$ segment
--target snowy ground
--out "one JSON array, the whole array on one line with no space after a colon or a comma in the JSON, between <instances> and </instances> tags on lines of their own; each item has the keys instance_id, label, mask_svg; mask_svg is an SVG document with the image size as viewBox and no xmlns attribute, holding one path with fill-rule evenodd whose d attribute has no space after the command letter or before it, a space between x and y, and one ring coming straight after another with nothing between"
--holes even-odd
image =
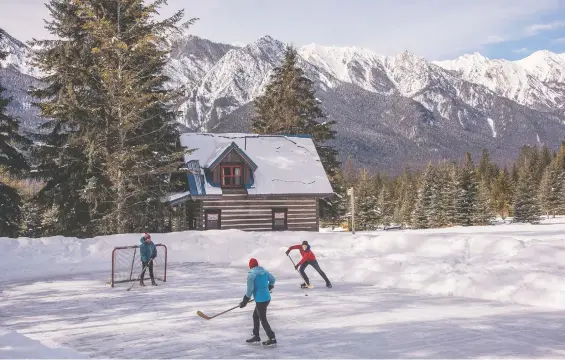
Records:
<instances>
[{"instance_id":1,"label":"snowy ground","mask_svg":"<svg viewBox=\"0 0 565 360\"><path fill-rule=\"evenodd\" d=\"M56 237L41 239L0 239L0 275L0 358L79 357L73 350L92 358L470 358L482 357L556 358L565 356L565 219L557 219L540 226L515 225L418 231L384 231L352 235L345 233L289 233L193 232L153 235L154 241L166 244L169 249L168 281L157 288L135 288L127 293L125 283L111 289L106 283L109 275L111 250L114 246L138 244L138 234L82 239ZM244 294L248 259L252 256L278 277L268 317L280 343L277 349L265 349L244 344L252 329L252 304L208 321L196 316L196 310L212 315L236 305ZM309 269L315 289L299 289L300 279L284 254L285 248L305 239L310 242L323 268L334 284L334 289L326 289L318 275Z\"/></svg>"},{"instance_id":2,"label":"snowy ground","mask_svg":"<svg viewBox=\"0 0 565 360\"><path fill-rule=\"evenodd\" d=\"M338 284L332 289L317 287L311 290L299 290L297 276L282 276L277 284L269 310L269 317L280 344L275 350L244 344L251 331L251 305L208 321L196 316L197 309L209 314L217 313L237 304L244 292L245 269L205 264L187 264L171 270L170 281L157 288L136 288L127 293L125 284L112 289L104 285L95 274L87 276L73 276L45 282L32 281L3 287L3 300L0 304L1 326L16 330L21 334L44 343L61 345L95 358L323 358L393 358L548 357L565 357L564 311L545 309L468 299L427 295L406 291L351 284Z\"/></svg>"}]
</instances>

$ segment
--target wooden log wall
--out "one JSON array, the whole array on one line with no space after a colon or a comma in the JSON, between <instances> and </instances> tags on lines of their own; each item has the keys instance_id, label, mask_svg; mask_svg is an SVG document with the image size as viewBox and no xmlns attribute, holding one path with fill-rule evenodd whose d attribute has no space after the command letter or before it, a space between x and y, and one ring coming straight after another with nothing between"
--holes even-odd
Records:
<instances>
[{"instance_id":1,"label":"wooden log wall","mask_svg":"<svg viewBox=\"0 0 565 360\"><path fill-rule=\"evenodd\" d=\"M301 197L278 197L274 196L264 197L251 197L239 195L228 195L224 194L221 199L199 201L201 204L198 217L198 229L205 229L205 210L221 210L221 229L236 229L250 231L272 231L272 209L287 209L287 231L318 231L319 227L319 206L317 198Z\"/></svg>"}]
</instances>

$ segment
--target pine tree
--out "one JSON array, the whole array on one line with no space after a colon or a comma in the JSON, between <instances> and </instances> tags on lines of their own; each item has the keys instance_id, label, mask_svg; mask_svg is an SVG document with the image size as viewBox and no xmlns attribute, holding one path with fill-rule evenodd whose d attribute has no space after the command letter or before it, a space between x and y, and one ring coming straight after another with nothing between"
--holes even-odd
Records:
<instances>
[{"instance_id":1,"label":"pine tree","mask_svg":"<svg viewBox=\"0 0 565 360\"><path fill-rule=\"evenodd\" d=\"M398 192L399 194L396 205L395 214L395 221L399 223L407 226L411 224L418 191L417 181L412 172L407 169L401 177L400 182L400 188Z\"/></svg>"},{"instance_id":2,"label":"pine tree","mask_svg":"<svg viewBox=\"0 0 565 360\"><path fill-rule=\"evenodd\" d=\"M522 169L515 196L514 209L514 222L518 222L539 223L540 219L541 211L538 201L537 196L535 180L530 167L529 164L526 164Z\"/></svg>"},{"instance_id":3,"label":"pine tree","mask_svg":"<svg viewBox=\"0 0 565 360\"><path fill-rule=\"evenodd\" d=\"M164 71L169 51L166 47L166 34L176 28L183 15L181 11L166 20L158 21L154 19L163 0L147 5L137 0L119 0L105 3L98 9L85 6L81 8L88 29L97 46L92 49L94 66L102 90L101 97L104 107L105 132L90 142L97 148L99 144L104 144L97 156L105 165L104 175L111 183L104 200L112 206L103 219L106 228L113 232L122 233L134 231L160 231L160 199L168 192L167 175L176 171L182 164L178 144L179 133L174 123L176 115L171 109L171 104L181 95L176 91L166 91L164 85L167 80ZM92 139L97 134L90 134Z\"/></svg>"},{"instance_id":4,"label":"pine tree","mask_svg":"<svg viewBox=\"0 0 565 360\"><path fill-rule=\"evenodd\" d=\"M35 56L35 64L48 75L43 80L48 86L34 93L41 101L40 107L42 116L48 120L45 126L44 146L37 146L35 154L40 161L37 174L46 181L46 187L36 196L43 214L43 225L48 233L79 236L130 231L152 231L160 229L161 210L159 198L168 191L167 174L180 163L178 134L173 123L174 115L169 108L176 94L164 89L165 78L163 71L168 52L165 46L165 34L175 29L183 13L178 12L170 18L160 21L153 20L164 0L158 0L148 5L136 0L101 1L97 0L74 1L64 0L51 0L48 6L53 19L46 27L58 40L33 42L40 49Z\"/></svg>"},{"instance_id":5,"label":"pine tree","mask_svg":"<svg viewBox=\"0 0 565 360\"><path fill-rule=\"evenodd\" d=\"M47 5L52 18L46 25L47 30L59 40L32 41L32 45L37 49L34 53L34 64L44 73L49 74L41 79L45 87L33 91L34 96L40 100L39 106L41 117L47 121L42 126L41 142L33 148L32 156L38 164L34 175L46 183L34 200L41 221L42 235L87 236L95 235L90 221L97 208L90 205L83 197L86 192L88 180L104 185L108 184L101 179L101 165L88 158L87 144L84 140L88 133L89 124L100 122L99 116L88 111L86 107L98 105L103 112L102 107L95 91L98 87L96 80L89 75L89 71L93 65L91 51L94 46L92 39L84 29L86 23L79 14L79 7L77 2L65 0L50 0Z\"/></svg>"},{"instance_id":6,"label":"pine tree","mask_svg":"<svg viewBox=\"0 0 565 360\"><path fill-rule=\"evenodd\" d=\"M464 167L459 171L457 186L456 213L456 220L459 225L468 226L473 225L473 221L475 217L476 205L478 193L478 184L476 177L474 165L470 154L467 152Z\"/></svg>"},{"instance_id":7,"label":"pine tree","mask_svg":"<svg viewBox=\"0 0 565 360\"><path fill-rule=\"evenodd\" d=\"M439 203L436 179L436 170L432 163L429 163L423 176L418 191L418 193L413 215L412 222L414 228L423 228L423 229L432 227L438 216Z\"/></svg>"},{"instance_id":8,"label":"pine tree","mask_svg":"<svg viewBox=\"0 0 565 360\"><path fill-rule=\"evenodd\" d=\"M565 213L565 154L562 150L552 161L550 165L545 169L540 186L540 192L539 196L543 212L554 217L556 214Z\"/></svg>"},{"instance_id":9,"label":"pine tree","mask_svg":"<svg viewBox=\"0 0 565 360\"><path fill-rule=\"evenodd\" d=\"M437 175L437 180L438 184L436 188L437 194L439 201L439 209L437 218L433 220L433 227L444 227L453 225L456 221L456 208L455 208L457 196L457 189L456 185L457 177L457 169L455 164L444 164L438 168Z\"/></svg>"},{"instance_id":10,"label":"pine tree","mask_svg":"<svg viewBox=\"0 0 565 360\"><path fill-rule=\"evenodd\" d=\"M507 171L502 171L499 175L494 182L492 186L492 207L495 212L504 219L510 214L510 209L512 204L512 200L513 196L512 191L511 179Z\"/></svg>"},{"instance_id":11,"label":"pine tree","mask_svg":"<svg viewBox=\"0 0 565 360\"><path fill-rule=\"evenodd\" d=\"M288 46L285 52L283 63L274 69L264 94L255 98L254 103L256 115L252 118L251 129L254 133L263 134L307 134L311 135L322 163L335 192L340 189L337 183L340 166L337 151L327 143L335 138L335 132L332 128L336 121L319 121L327 118L320 106L320 102L315 96L312 81L305 76L304 72L298 65L298 55L295 48ZM331 207L322 211L329 216L339 216L339 208L332 209ZM332 205L331 201L323 204ZM345 193L337 194L345 197Z\"/></svg>"},{"instance_id":12,"label":"pine tree","mask_svg":"<svg viewBox=\"0 0 565 360\"><path fill-rule=\"evenodd\" d=\"M479 186L477 199L476 200L474 212L473 225L489 225L493 219L492 206L489 191L489 187L487 182L481 182Z\"/></svg>"},{"instance_id":13,"label":"pine tree","mask_svg":"<svg viewBox=\"0 0 565 360\"><path fill-rule=\"evenodd\" d=\"M386 228L390 226L393 220L394 210L394 204L392 196L392 192L388 185L383 185L379 193L378 201L378 205L380 216L379 222Z\"/></svg>"},{"instance_id":14,"label":"pine tree","mask_svg":"<svg viewBox=\"0 0 565 360\"><path fill-rule=\"evenodd\" d=\"M27 161L21 151L21 147L29 145L29 140L22 136L18 133L19 127L19 122L8 114L7 109L10 99L2 97L2 93L6 90L0 85L0 172L12 176L16 176L20 175L29 168ZM22 218L22 200L17 190L9 185L0 180L0 237L15 237L18 235ZM0 61L6 57L6 53L0 52ZM2 40L2 34L0 31L0 40Z\"/></svg>"},{"instance_id":15,"label":"pine tree","mask_svg":"<svg viewBox=\"0 0 565 360\"><path fill-rule=\"evenodd\" d=\"M369 176L366 169L362 169L357 186L354 191L355 197L355 225L358 230L375 230L380 219L380 215L377 192L374 181Z\"/></svg>"}]
</instances>

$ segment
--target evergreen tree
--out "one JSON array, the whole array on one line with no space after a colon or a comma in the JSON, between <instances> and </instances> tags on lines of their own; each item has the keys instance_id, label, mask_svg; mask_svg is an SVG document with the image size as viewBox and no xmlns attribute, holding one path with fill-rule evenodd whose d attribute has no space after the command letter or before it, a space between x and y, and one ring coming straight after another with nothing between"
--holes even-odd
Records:
<instances>
[{"instance_id":1,"label":"evergreen tree","mask_svg":"<svg viewBox=\"0 0 565 360\"><path fill-rule=\"evenodd\" d=\"M379 193L378 201L378 205L380 216L380 222L385 228L390 226L393 220L394 212L394 204L392 196L392 192L388 185L383 185Z\"/></svg>"},{"instance_id":2,"label":"evergreen tree","mask_svg":"<svg viewBox=\"0 0 565 360\"><path fill-rule=\"evenodd\" d=\"M166 1L158 0L149 5L137 0L101 1L97 0L74 1L66 0L51 0L48 5L52 18L46 27L59 40L33 41L40 50L35 55L35 64L48 75L43 80L48 86L34 93L40 100L41 115L48 120L45 126L44 146L37 147L35 153L40 162L37 173L47 184L38 195L37 199L42 211L44 232L78 236L131 231L155 231L160 229L161 210L159 200L168 190L167 176L179 163L178 134L173 124L174 114L168 109L177 94L164 89L165 78L163 70L168 53L165 44L165 34L175 29L182 16L182 11L163 21L154 20L157 10Z\"/></svg>"},{"instance_id":3,"label":"evergreen tree","mask_svg":"<svg viewBox=\"0 0 565 360\"><path fill-rule=\"evenodd\" d=\"M100 123L99 115L88 111L87 106L99 106L101 113L104 109L99 99L97 81L89 73L93 65L91 50L96 45L85 28L85 22L79 13L79 6L77 2L66 0L50 0L47 5L52 19L47 23L46 28L57 40L32 41L32 45L38 49L34 53L34 64L47 75L41 79L46 86L32 92L40 101L39 105L41 117L47 121L42 126L41 143L33 148L32 155L38 164L34 175L46 183L34 200L41 219L42 235L91 236L95 234L91 225L91 218L99 211L84 198L89 180L102 186L109 184L102 177L100 164L87 156L88 152L86 139L89 132L89 124Z\"/></svg>"},{"instance_id":4,"label":"evergreen tree","mask_svg":"<svg viewBox=\"0 0 565 360\"><path fill-rule=\"evenodd\" d=\"M489 225L493 219L492 205L489 192L489 188L486 182L481 182L479 186L474 212L473 225Z\"/></svg>"},{"instance_id":5,"label":"evergreen tree","mask_svg":"<svg viewBox=\"0 0 565 360\"><path fill-rule=\"evenodd\" d=\"M355 195L355 223L356 229L363 230L375 230L380 219L380 215L377 192L374 181L369 176L366 169L362 169L357 186L354 191Z\"/></svg>"},{"instance_id":6,"label":"evergreen tree","mask_svg":"<svg viewBox=\"0 0 565 360\"><path fill-rule=\"evenodd\" d=\"M314 83L305 76L304 72L298 65L298 55L295 48L288 46L285 52L283 63L274 69L264 94L255 98L254 103L256 114L252 119L251 129L254 133L263 134L310 134L322 163L335 192L340 196L346 196L336 192L341 190L337 185L340 163L338 159L337 151L327 143L335 138L335 132L332 128L336 121L319 121L327 118L320 106L320 102L315 96L313 87ZM322 211L329 216L339 216L339 208L330 208ZM329 202L324 204L333 204Z\"/></svg>"},{"instance_id":7,"label":"evergreen tree","mask_svg":"<svg viewBox=\"0 0 565 360\"><path fill-rule=\"evenodd\" d=\"M158 21L154 19L160 6L165 1L156 1L148 6L137 0L119 0L105 3L98 8L87 6L81 8L88 29L97 46L92 49L94 68L102 90L101 97L104 107L105 132L90 142L96 147L100 144L105 144L96 155L105 164L104 175L111 183L103 199L112 206L103 218L105 227L112 232L122 233L141 230L154 231L161 230L160 217L160 199L168 193L167 175L176 171L182 165L180 149L178 142L179 134L174 122L177 114L171 111L171 106L181 93L174 91L167 91L164 87L167 77L163 74L169 50L166 46L166 35L176 28L182 17L182 12L178 12L170 18ZM97 134L90 134L92 139Z\"/></svg>"},{"instance_id":8,"label":"evergreen tree","mask_svg":"<svg viewBox=\"0 0 565 360\"><path fill-rule=\"evenodd\" d=\"M514 222L518 222L539 223L540 220L541 210L538 202L536 188L535 179L532 173L531 168L527 162L522 169L515 196L514 209Z\"/></svg>"},{"instance_id":9,"label":"evergreen tree","mask_svg":"<svg viewBox=\"0 0 565 360\"><path fill-rule=\"evenodd\" d=\"M456 207L455 209L457 194L457 189L456 185L457 179L457 169L455 164L444 164L438 168L437 175L437 180L438 184L436 189L439 202L438 218L433 219L433 227L443 227L450 226L456 222Z\"/></svg>"},{"instance_id":10,"label":"evergreen tree","mask_svg":"<svg viewBox=\"0 0 565 360\"><path fill-rule=\"evenodd\" d=\"M545 169L540 186L540 200L542 207L544 213L553 215L554 218L556 214L565 213L565 152L561 151L555 158L554 158L549 166Z\"/></svg>"},{"instance_id":11,"label":"evergreen tree","mask_svg":"<svg viewBox=\"0 0 565 360\"><path fill-rule=\"evenodd\" d=\"M470 154L467 152L464 166L460 171L458 175L457 188L456 211L456 220L459 225L468 226L473 224L475 217L476 205L478 193L478 184L476 177L474 165Z\"/></svg>"},{"instance_id":12,"label":"evergreen tree","mask_svg":"<svg viewBox=\"0 0 565 360\"><path fill-rule=\"evenodd\" d=\"M414 228L430 228L435 220L438 216L439 203L436 179L436 170L431 162L429 163L423 176L419 188L412 221Z\"/></svg>"},{"instance_id":13,"label":"evergreen tree","mask_svg":"<svg viewBox=\"0 0 565 360\"><path fill-rule=\"evenodd\" d=\"M495 212L504 219L510 214L510 208L512 204L512 197L513 199L512 190L511 179L507 171L502 171L499 175L494 182L492 186L492 207Z\"/></svg>"},{"instance_id":14,"label":"evergreen tree","mask_svg":"<svg viewBox=\"0 0 565 360\"><path fill-rule=\"evenodd\" d=\"M2 93L6 90L0 85L0 172L12 176L17 176L29 169L27 161L21 151L20 147L28 145L29 141L18 133L19 127L18 121L6 113L10 99L2 97ZM9 185L0 180L0 237L15 237L18 235L22 217L22 200L17 190ZM6 53L0 52L0 61L6 57ZM0 40L2 40L2 34L0 31Z\"/></svg>"},{"instance_id":15,"label":"evergreen tree","mask_svg":"<svg viewBox=\"0 0 565 360\"><path fill-rule=\"evenodd\" d=\"M397 182L398 192L397 190L398 195L396 199L394 214L394 221L403 225L410 225L412 222L412 217L417 194L417 180L410 170L406 169Z\"/></svg>"}]
</instances>

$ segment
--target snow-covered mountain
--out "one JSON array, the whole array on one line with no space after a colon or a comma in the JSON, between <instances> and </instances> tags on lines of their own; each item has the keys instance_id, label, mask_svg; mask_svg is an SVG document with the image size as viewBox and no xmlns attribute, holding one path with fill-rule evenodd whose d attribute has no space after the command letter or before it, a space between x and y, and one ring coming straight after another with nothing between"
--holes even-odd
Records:
<instances>
[{"instance_id":1,"label":"snow-covered mountain","mask_svg":"<svg viewBox=\"0 0 565 360\"><path fill-rule=\"evenodd\" d=\"M462 56L454 60L433 62L439 66L453 71L461 78L472 83L483 85L497 94L529 107L543 111L550 111L562 107L565 102L565 93L555 89L552 83L565 83L565 55L559 55L544 51L539 51L525 59L515 62L497 59L493 60L487 58L478 53Z\"/></svg>"},{"instance_id":2,"label":"snow-covered mountain","mask_svg":"<svg viewBox=\"0 0 565 360\"><path fill-rule=\"evenodd\" d=\"M0 60L0 84L7 90L1 95L4 97L11 97L12 99L8 106L8 111L20 120L20 127L22 131L29 131L33 132L42 121L39 117L39 110L32 106L34 99L28 94L27 90L32 87L39 87L40 83L37 79L39 72L30 65L30 50L28 46L9 35L4 30L0 29L0 50L8 54L5 60Z\"/></svg>"},{"instance_id":3,"label":"snow-covered mountain","mask_svg":"<svg viewBox=\"0 0 565 360\"><path fill-rule=\"evenodd\" d=\"M430 159L461 158L466 150L478 155L485 147L499 162L513 158L523 144L546 144L556 148L565 135L565 54L556 54L546 51L537 52L520 61L492 60L476 53L448 61L432 62L407 52L392 56L382 56L370 50L352 47L334 47L311 44L298 48L300 66L315 83L317 95L328 118L337 122L338 137L336 143L343 158L351 157L359 164L393 171L400 170L403 165L420 166ZM188 131L247 131L253 110L252 100L263 92L274 67L282 62L285 44L267 35L245 46L221 44L187 34L177 34L170 39L173 49L167 69L170 87L185 89L185 97L179 105L179 121ZM28 64L29 48L7 35L0 46L13 53L2 69L32 81L35 74ZM16 104L30 103L23 88L15 82L9 90Z\"/></svg>"}]
</instances>

